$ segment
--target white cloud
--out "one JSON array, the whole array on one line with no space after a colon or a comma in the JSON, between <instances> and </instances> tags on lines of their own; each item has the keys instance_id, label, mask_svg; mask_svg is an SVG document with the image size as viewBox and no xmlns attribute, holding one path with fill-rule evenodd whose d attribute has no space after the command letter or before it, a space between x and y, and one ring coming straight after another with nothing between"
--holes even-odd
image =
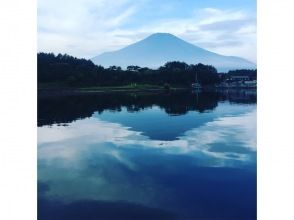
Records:
<instances>
[{"instance_id":1,"label":"white cloud","mask_svg":"<svg viewBox=\"0 0 294 220\"><path fill-rule=\"evenodd\" d=\"M95 1L91 0L83 1L58 1L54 0L50 1L40 0L38 7L38 51L50 51L64 53L68 53L80 57L84 57L88 58L107 48L112 49L113 45L117 45L117 39L113 38L113 36L109 35L109 31L122 25L136 12L136 4L129 5L130 0L119 0L111 3L108 1ZM119 44L123 43L119 41Z\"/></svg>"},{"instance_id":2,"label":"white cloud","mask_svg":"<svg viewBox=\"0 0 294 220\"><path fill-rule=\"evenodd\" d=\"M252 14L247 14L243 11L220 10L211 8L200 10L200 12L193 17L182 19L174 19L164 20L145 26L138 30L133 31L137 33L141 33L168 32L176 35L188 41L204 48L224 55L237 56L249 59L251 61L256 62L256 28L255 19Z\"/></svg>"},{"instance_id":3,"label":"white cloud","mask_svg":"<svg viewBox=\"0 0 294 220\"><path fill-rule=\"evenodd\" d=\"M192 13L190 15L177 17L177 16L167 18L163 15L165 13L172 14L176 8L172 9L172 5L160 16L153 19L145 19L138 15L143 14L146 7L150 2L146 0L137 1L123 0L112 1L100 0L71 1L67 0L63 1L52 0L48 1L44 0L38 0L38 50L47 52L52 51L56 53L68 53L75 56L89 58L103 52L118 49L142 39L150 34L158 32L168 32L176 35L192 43L210 50L226 55L242 56L256 63L256 17L253 13L243 10L222 10L218 8L213 8L191 9ZM131 25L135 21L141 25Z\"/></svg>"}]
</instances>

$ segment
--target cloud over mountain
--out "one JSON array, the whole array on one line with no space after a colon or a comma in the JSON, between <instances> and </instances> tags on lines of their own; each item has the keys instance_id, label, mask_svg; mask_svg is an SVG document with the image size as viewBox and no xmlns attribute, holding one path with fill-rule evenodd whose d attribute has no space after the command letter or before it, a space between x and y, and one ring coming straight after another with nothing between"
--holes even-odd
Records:
<instances>
[{"instance_id":1,"label":"cloud over mountain","mask_svg":"<svg viewBox=\"0 0 294 220\"><path fill-rule=\"evenodd\" d=\"M231 55L243 57L253 62L256 62L256 0L237 1L231 0L208 0L204 1L188 0L183 1L173 0L140 0L136 1L128 0L118 0L114 1L102 0L77 0L73 1L67 0L38 0L38 51L70 54L77 57L90 58L99 53L118 49L135 42L153 33L162 32L171 33L185 40L208 50L225 55Z\"/></svg>"}]
</instances>

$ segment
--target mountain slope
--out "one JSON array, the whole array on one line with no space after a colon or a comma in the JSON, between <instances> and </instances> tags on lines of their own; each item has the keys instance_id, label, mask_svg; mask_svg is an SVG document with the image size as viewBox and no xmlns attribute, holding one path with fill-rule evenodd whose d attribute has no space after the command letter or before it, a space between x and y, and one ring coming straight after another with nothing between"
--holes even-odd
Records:
<instances>
[{"instance_id":1,"label":"mountain slope","mask_svg":"<svg viewBox=\"0 0 294 220\"><path fill-rule=\"evenodd\" d=\"M171 34L165 33L156 33L138 42L116 51L104 53L93 58L92 61L96 64L107 67L112 65L116 65L125 68L130 65L137 65L142 67L157 68L169 61L182 61L188 64L194 64L201 63L215 66L220 71L224 71L243 68L250 69L256 68L255 64L242 58L230 56L225 56L208 51L187 42Z\"/></svg>"}]
</instances>

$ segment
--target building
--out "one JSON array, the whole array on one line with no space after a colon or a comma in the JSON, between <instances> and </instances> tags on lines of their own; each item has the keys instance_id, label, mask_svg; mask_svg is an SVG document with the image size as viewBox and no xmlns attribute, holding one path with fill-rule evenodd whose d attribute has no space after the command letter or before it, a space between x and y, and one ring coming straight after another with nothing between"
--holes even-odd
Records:
<instances>
[{"instance_id":1,"label":"building","mask_svg":"<svg viewBox=\"0 0 294 220\"><path fill-rule=\"evenodd\" d=\"M244 81L244 83L245 87L256 88L257 86L257 81L256 80L253 80L249 81Z\"/></svg>"},{"instance_id":2,"label":"building","mask_svg":"<svg viewBox=\"0 0 294 220\"><path fill-rule=\"evenodd\" d=\"M232 81L246 81L250 80L249 76L231 76L230 79Z\"/></svg>"}]
</instances>

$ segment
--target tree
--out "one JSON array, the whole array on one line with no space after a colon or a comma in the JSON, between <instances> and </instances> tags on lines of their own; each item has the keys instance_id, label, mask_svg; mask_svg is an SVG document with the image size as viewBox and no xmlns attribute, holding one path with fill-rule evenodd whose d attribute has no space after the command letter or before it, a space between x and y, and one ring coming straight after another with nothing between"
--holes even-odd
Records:
<instances>
[{"instance_id":1,"label":"tree","mask_svg":"<svg viewBox=\"0 0 294 220\"><path fill-rule=\"evenodd\" d=\"M183 62L175 61L166 63L157 69L150 69L146 67L141 67L133 65L129 66L124 70L118 66L111 66L107 68L94 64L92 61L84 59L80 59L64 54L65 55L59 54L56 56L52 53L38 53L37 58L38 62L37 67L38 73L38 83L53 83L61 86L66 85L75 87L84 86L113 86L135 84L169 85L189 86L195 82L195 76L197 72L198 83L205 85L211 85L219 83L224 77L219 77L217 71L213 66L201 64L202 63L189 65ZM228 75L235 74L248 74L253 77L256 76L256 70L236 70L228 72Z\"/></svg>"}]
</instances>

